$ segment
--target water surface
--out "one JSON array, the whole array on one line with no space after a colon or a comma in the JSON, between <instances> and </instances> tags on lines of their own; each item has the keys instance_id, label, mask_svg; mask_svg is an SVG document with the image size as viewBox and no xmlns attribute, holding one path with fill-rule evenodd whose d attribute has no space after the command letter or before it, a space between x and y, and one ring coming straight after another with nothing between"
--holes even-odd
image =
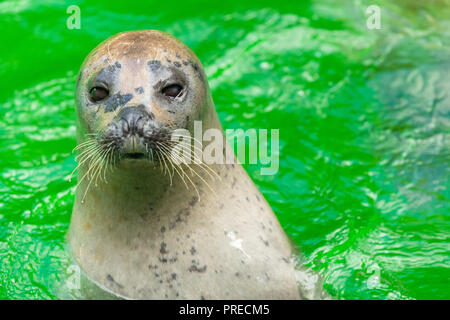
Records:
<instances>
[{"instance_id":1,"label":"water surface","mask_svg":"<svg viewBox=\"0 0 450 320\"><path fill-rule=\"evenodd\" d=\"M246 165L246 169L270 203L285 230L300 248L306 265L320 274L330 295L337 299L450 299L449 245L450 73L450 1L307 1L297 2L225 0L211 6L211 1L181 2L168 6L166 2L100 1L72 1L81 7L81 30L67 30L66 25L68 3L57 1L0 1L0 28L2 32L0 69L0 299L56 299L69 260L65 252L65 237L70 219L76 181L69 182L66 178L74 168L75 124L74 90L76 75L83 59L98 43L117 32L140 29L159 29L177 36L194 50L205 67L218 113L224 128L280 128L280 170L276 176L260 176L259 166ZM382 30L367 30L365 10L371 4L378 4L382 11Z\"/></svg>"}]
</instances>

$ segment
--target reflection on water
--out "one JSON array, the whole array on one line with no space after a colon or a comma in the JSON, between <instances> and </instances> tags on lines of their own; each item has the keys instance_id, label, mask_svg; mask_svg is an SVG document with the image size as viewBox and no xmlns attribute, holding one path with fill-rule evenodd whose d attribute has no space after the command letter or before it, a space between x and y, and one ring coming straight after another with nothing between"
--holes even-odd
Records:
<instances>
[{"instance_id":1,"label":"reflection on water","mask_svg":"<svg viewBox=\"0 0 450 320\"><path fill-rule=\"evenodd\" d=\"M276 8L262 2L242 4L231 2L229 8L185 8L183 18L144 5L136 12L126 4L83 4L82 9L82 30L65 30L65 5L51 3L38 4L22 1L14 9L10 1L0 4L2 30L8 30L3 43L17 43L4 52L4 60L0 61L0 157L0 298L61 298L60 291L70 260L65 252L65 235L70 220L75 182L65 179L75 166L72 149L75 145L75 114L73 96L76 74L83 58L101 40L119 31L134 29L157 28L174 34L193 48L205 66L216 106L224 128L280 128L280 170L276 176L259 176L259 166L246 166L247 170L269 201L285 229L301 249L304 265L318 273L331 297L339 299L375 298L380 299L449 298L448 276L450 225L449 221L450 35L449 1L372 1L382 8L382 30L366 30L365 1L319 1L281 4ZM297 278L307 288L312 288L317 275L306 271Z\"/></svg>"}]
</instances>

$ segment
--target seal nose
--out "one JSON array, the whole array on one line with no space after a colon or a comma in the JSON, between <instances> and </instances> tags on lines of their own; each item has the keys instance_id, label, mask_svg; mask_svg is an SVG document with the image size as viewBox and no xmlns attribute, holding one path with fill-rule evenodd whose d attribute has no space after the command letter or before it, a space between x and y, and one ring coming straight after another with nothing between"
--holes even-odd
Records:
<instances>
[{"instance_id":1,"label":"seal nose","mask_svg":"<svg viewBox=\"0 0 450 320\"><path fill-rule=\"evenodd\" d=\"M145 123L151 119L150 114L145 110L145 106L141 105L135 107L126 107L121 110L119 114L120 124L121 122L123 133L126 135L143 135L143 130Z\"/></svg>"}]
</instances>

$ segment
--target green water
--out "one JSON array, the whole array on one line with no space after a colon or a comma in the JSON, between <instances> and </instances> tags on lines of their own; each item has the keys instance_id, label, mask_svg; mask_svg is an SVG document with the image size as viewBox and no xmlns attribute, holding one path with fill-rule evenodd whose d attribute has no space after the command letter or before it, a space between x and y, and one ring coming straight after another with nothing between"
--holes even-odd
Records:
<instances>
[{"instance_id":1,"label":"green water","mask_svg":"<svg viewBox=\"0 0 450 320\"><path fill-rule=\"evenodd\" d=\"M74 199L75 181L69 182L66 178L74 167L75 125L74 88L76 75L83 59L98 43L117 32L139 29L159 29L175 35L192 48L202 61L209 79L215 104L224 128L280 128L280 170L276 176L260 176L258 166L246 165L247 170L270 203L286 231L301 248L306 265L323 275L325 288L335 299L449 299L450 227L449 197L450 123L450 1L304 1L300 2L258 1L183 2L71 1L0 1L0 160L0 299L56 299L68 261L65 240ZM375 3L381 7L381 31L366 28L366 7ZM67 30L66 7L74 3L81 7L81 30Z\"/></svg>"}]
</instances>

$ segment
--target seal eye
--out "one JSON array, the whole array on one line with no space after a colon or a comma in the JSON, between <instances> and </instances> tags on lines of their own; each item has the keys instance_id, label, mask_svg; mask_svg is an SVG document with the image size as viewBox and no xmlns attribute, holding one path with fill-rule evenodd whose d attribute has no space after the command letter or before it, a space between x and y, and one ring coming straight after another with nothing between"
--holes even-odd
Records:
<instances>
[{"instance_id":1,"label":"seal eye","mask_svg":"<svg viewBox=\"0 0 450 320\"><path fill-rule=\"evenodd\" d=\"M177 84L173 84L165 87L162 89L162 93L166 96L171 98L175 98L179 96L182 91L183 87Z\"/></svg>"},{"instance_id":2,"label":"seal eye","mask_svg":"<svg viewBox=\"0 0 450 320\"><path fill-rule=\"evenodd\" d=\"M93 87L90 91L90 99L95 102L105 99L109 94L109 92L107 89L100 87Z\"/></svg>"}]
</instances>

